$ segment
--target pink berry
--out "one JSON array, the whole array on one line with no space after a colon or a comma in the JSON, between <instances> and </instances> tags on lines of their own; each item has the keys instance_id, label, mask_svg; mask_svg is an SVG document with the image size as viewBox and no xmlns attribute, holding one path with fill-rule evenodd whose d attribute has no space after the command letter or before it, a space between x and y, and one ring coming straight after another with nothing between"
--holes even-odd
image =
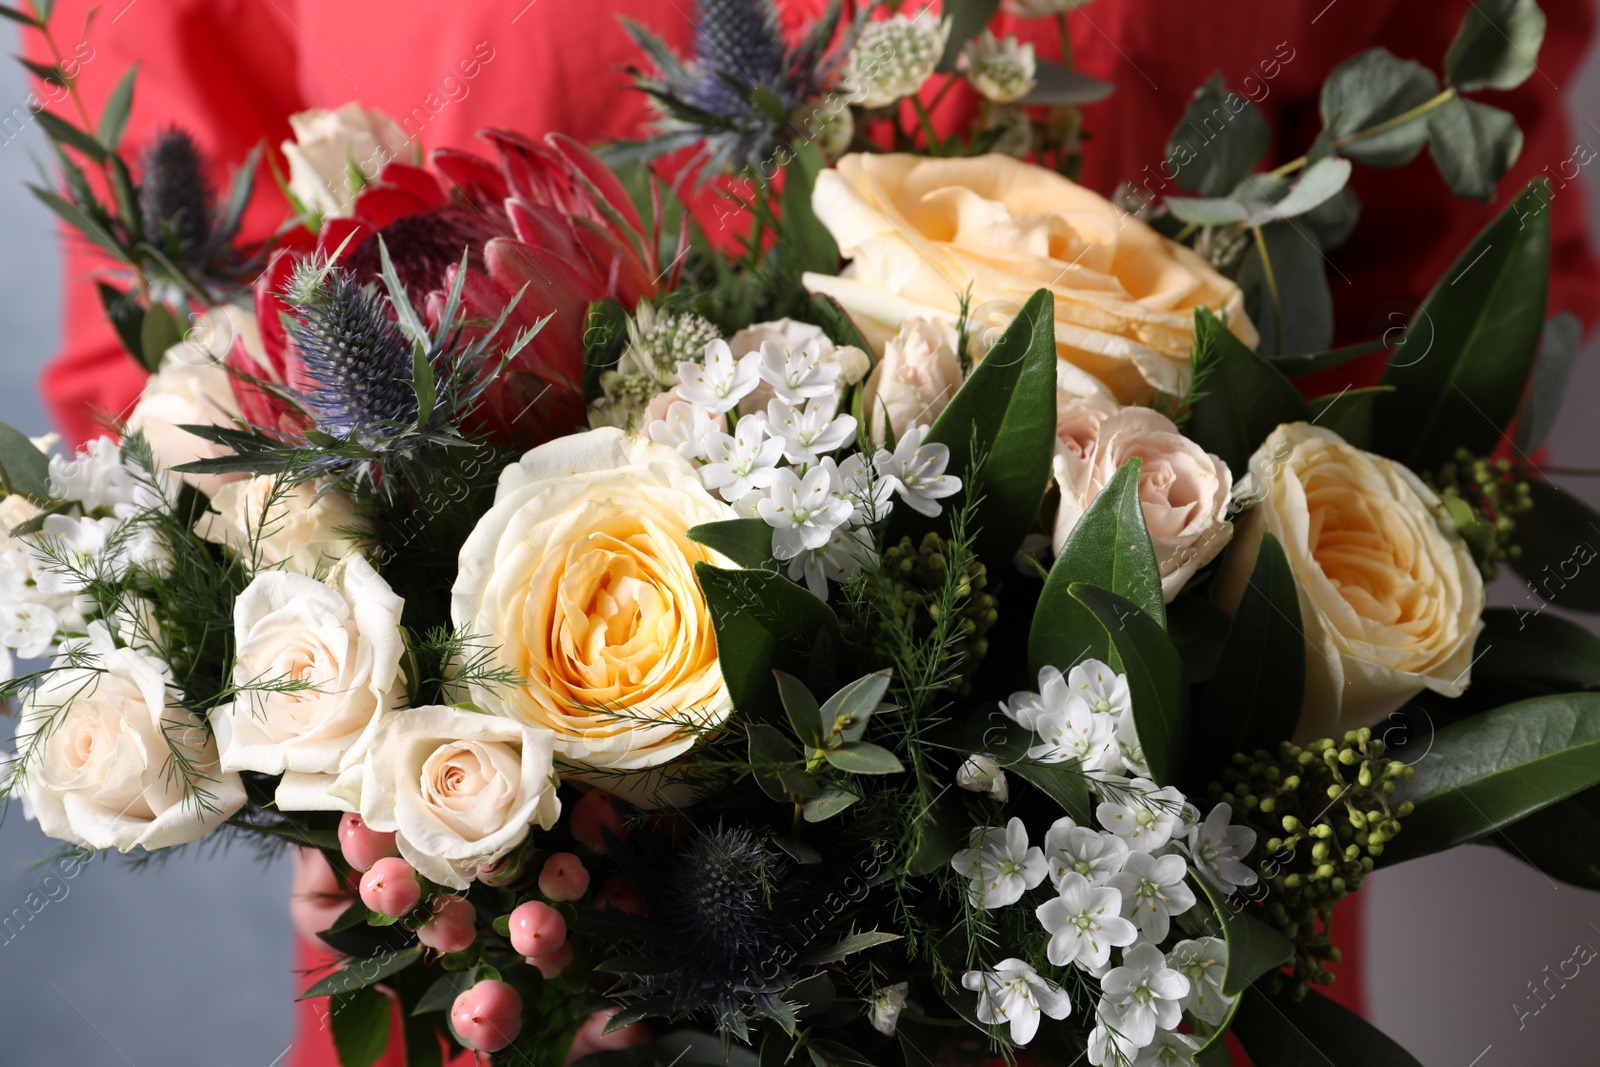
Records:
<instances>
[{"instance_id":1,"label":"pink berry","mask_svg":"<svg viewBox=\"0 0 1600 1067\"><path fill-rule=\"evenodd\" d=\"M511 943L516 952L527 958L537 958L558 948L566 942L566 923L560 912L543 902L529 901L517 907L511 914L509 921Z\"/></svg>"},{"instance_id":2,"label":"pink berry","mask_svg":"<svg viewBox=\"0 0 1600 1067\"><path fill-rule=\"evenodd\" d=\"M569 902L578 900L586 893L590 882L590 875L578 856L566 852L553 854L546 860L538 880L539 891L548 899L559 902Z\"/></svg>"},{"instance_id":3,"label":"pink berry","mask_svg":"<svg viewBox=\"0 0 1600 1067\"><path fill-rule=\"evenodd\" d=\"M341 818L338 830L338 837L345 860L357 871L367 871L380 859L399 856L394 833L384 833L373 830L355 813L345 813Z\"/></svg>"},{"instance_id":4,"label":"pink berry","mask_svg":"<svg viewBox=\"0 0 1600 1067\"><path fill-rule=\"evenodd\" d=\"M454 953L468 948L476 939L476 911L463 896L445 895L432 902L433 916L417 930L418 939L423 944L441 953Z\"/></svg>"},{"instance_id":5,"label":"pink berry","mask_svg":"<svg viewBox=\"0 0 1600 1067\"><path fill-rule=\"evenodd\" d=\"M610 794L596 789L581 798L574 807L569 824L573 836L585 847L597 854L604 855L611 850L604 831L609 831L610 835L620 840L625 836L625 828L622 817L613 804Z\"/></svg>"},{"instance_id":6,"label":"pink berry","mask_svg":"<svg viewBox=\"0 0 1600 1067\"><path fill-rule=\"evenodd\" d=\"M546 980L557 978L573 960L574 953L572 943L569 941L539 957L527 959L529 963L538 970Z\"/></svg>"},{"instance_id":7,"label":"pink berry","mask_svg":"<svg viewBox=\"0 0 1600 1067\"><path fill-rule=\"evenodd\" d=\"M633 915L645 915L648 910L642 895L631 880L621 875L612 875L602 886L595 897L594 904L596 908L613 908Z\"/></svg>"},{"instance_id":8,"label":"pink berry","mask_svg":"<svg viewBox=\"0 0 1600 1067\"><path fill-rule=\"evenodd\" d=\"M452 1007L451 1022L457 1036L473 1050L492 1053L509 1046L515 1039L521 1028L522 999L513 987L503 981L491 979L478 982L457 997Z\"/></svg>"},{"instance_id":9,"label":"pink berry","mask_svg":"<svg viewBox=\"0 0 1600 1067\"><path fill-rule=\"evenodd\" d=\"M401 858L387 857L377 860L362 877L360 883L360 897L370 910L386 915L399 916L407 914L420 902L422 890L413 867Z\"/></svg>"}]
</instances>

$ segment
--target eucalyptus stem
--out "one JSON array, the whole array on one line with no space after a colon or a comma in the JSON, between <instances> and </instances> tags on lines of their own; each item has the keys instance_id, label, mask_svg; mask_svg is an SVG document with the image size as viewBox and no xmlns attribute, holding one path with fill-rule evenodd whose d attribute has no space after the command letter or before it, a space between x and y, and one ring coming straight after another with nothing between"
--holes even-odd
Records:
<instances>
[{"instance_id":1,"label":"eucalyptus stem","mask_svg":"<svg viewBox=\"0 0 1600 1067\"><path fill-rule=\"evenodd\" d=\"M1057 11L1055 17L1060 43L1062 65L1069 70L1074 68L1073 50L1065 11Z\"/></svg>"},{"instance_id":2,"label":"eucalyptus stem","mask_svg":"<svg viewBox=\"0 0 1600 1067\"><path fill-rule=\"evenodd\" d=\"M1274 324L1277 349L1281 352L1283 348L1283 317L1281 300L1275 274L1265 242L1261 227L1251 227L1251 231L1256 247L1261 259L1274 313Z\"/></svg>"},{"instance_id":3,"label":"eucalyptus stem","mask_svg":"<svg viewBox=\"0 0 1600 1067\"><path fill-rule=\"evenodd\" d=\"M1335 151L1354 143L1389 131L1404 125L1449 102L1456 94L1455 87L1449 87L1423 103L1385 121L1334 140L1331 145ZM1310 160L1307 154L1295 159L1269 172L1271 176L1282 177L1292 173L1306 166Z\"/></svg>"}]
</instances>

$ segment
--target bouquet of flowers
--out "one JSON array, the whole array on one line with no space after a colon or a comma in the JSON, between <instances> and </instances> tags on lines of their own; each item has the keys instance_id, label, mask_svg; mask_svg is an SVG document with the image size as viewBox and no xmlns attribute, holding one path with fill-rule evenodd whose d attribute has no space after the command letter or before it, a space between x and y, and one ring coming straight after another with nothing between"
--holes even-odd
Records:
<instances>
[{"instance_id":1,"label":"bouquet of flowers","mask_svg":"<svg viewBox=\"0 0 1600 1067\"><path fill-rule=\"evenodd\" d=\"M1427 148L1456 194L1488 199L1521 145L1514 118L1472 95L1528 78L1545 29L1534 0L1481 0L1436 70L1374 48L1329 72L1320 133L1300 159L1258 172L1270 132L1253 104L1215 79L1197 91L1163 168L1183 197L1130 186L1109 200L1074 183L1086 103L1112 88L985 30L994 3L826 15L797 42L782 36L767 0L700 0L699 52L678 56L640 26L638 83L660 110L647 138L592 151L566 138L486 130L487 152L398 159L391 121L356 105L297 117L281 185L296 214L264 245L236 239L259 154L219 198L181 130L129 161L118 150L134 87L131 71L94 122L41 113L63 184L33 191L120 264L101 286L107 315L151 376L138 405L75 455L0 426L0 633L20 714L4 787L47 834L83 850L166 850L204 839L241 839L325 861L332 906L319 936L341 961L314 983L345 1067L382 1055L398 1003L408 1062L426 1066L461 1048L513 1063L619 1065L1228 1064L1230 1031L1257 1062L1416 1063L1389 1039L1315 990L1333 980L1332 910L1372 869L1473 841L1496 841L1557 878L1597 887L1591 811L1600 772L1600 643L1563 618L1485 607L1484 578L1505 564L1578 610L1600 610L1589 509L1533 475L1526 458L1552 424L1578 337L1570 315L1545 323L1549 189L1531 183L1464 252L1403 329L1375 343L1334 349L1323 255L1357 224L1351 168L1398 166ZM1306 398L1293 379L1364 357L1385 361L1380 384ZM971 126L941 133L929 118L929 94L973 101ZM5 13L50 35L49 4ZM75 98L72 71L40 71ZM1074 5L1017 0L1029 15ZM732 238L707 226L737 211Z\"/></svg>"}]
</instances>

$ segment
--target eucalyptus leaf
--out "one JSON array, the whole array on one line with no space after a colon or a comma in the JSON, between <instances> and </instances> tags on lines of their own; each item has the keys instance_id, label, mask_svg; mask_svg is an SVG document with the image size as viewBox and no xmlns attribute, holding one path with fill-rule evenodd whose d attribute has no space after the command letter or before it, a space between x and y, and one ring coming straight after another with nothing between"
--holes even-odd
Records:
<instances>
[{"instance_id":1,"label":"eucalyptus leaf","mask_svg":"<svg viewBox=\"0 0 1600 1067\"><path fill-rule=\"evenodd\" d=\"M1406 328L1406 342L1392 354L1381 381L1396 391L1378 398L1375 409L1375 450L1421 473L1435 470L1463 447L1475 455L1487 455L1497 447L1524 391L1543 325L1549 274L1550 237L1547 182L1536 178L1469 244L1424 300Z\"/></svg>"},{"instance_id":2,"label":"eucalyptus leaf","mask_svg":"<svg viewBox=\"0 0 1600 1067\"><path fill-rule=\"evenodd\" d=\"M1199 198L1167 197L1165 203L1172 214L1184 222L1204 226L1219 226L1245 224L1251 216L1250 208L1244 204L1229 198Z\"/></svg>"},{"instance_id":3,"label":"eucalyptus leaf","mask_svg":"<svg viewBox=\"0 0 1600 1067\"><path fill-rule=\"evenodd\" d=\"M843 687L824 702L819 712L821 725L825 734L836 732L843 741L859 741L863 735L871 715L880 709L892 675L890 671L884 670L856 679Z\"/></svg>"},{"instance_id":4,"label":"eucalyptus leaf","mask_svg":"<svg viewBox=\"0 0 1600 1067\"><path fill-rule=\"evenodd\" d=\"M1582 324L1575 314L1565 310L1546 321L1533 366L1529 388L1516 415L1515 445L1521 452L1530 453L1543 443L1553 427L1567 389L1567 383L1582 339Z\"/></svg>"},{"instance_id":5,"label":"eucalyptus leaf","mask_svg":"<svg viewBox=\"0 0 1600 1067\"><path fill-rule=\"evenodd\" d=\"M820 822L834 817L860 800L860 795L841 788L830 788L823 792L819 797L806 801L802 808L803 817L806 822Z\"/></svg>"},{"instance_id":6,"label":"eucalyptus leaf","mask_svg":"<svg viewBox=\"0 0 1600 1067\"><path fill-rule=\"evenodd\" d=\"M1509 112L1457 96L1431 111L1427 117L1430 152L1442 176L1456 195L1488 202L1494 201L1496 181L1518 160L1523 144L1523 135L1514 116Z\"/></svg>"},{"instance_id":7,"label":"eucalyptus leaf","mask_svg":"<svg viewBox=\"0 0 1600 1067\"><path fill-rule=\"evenodd\" d=\"M1447 849L1483 837L1567 797L1600 784L1600 693L1569 693L1532 698L1482 713L1436 729L1429 747L1414 763L1415 777L1399 783L1393 803L1412 802L1415 811L1401 819L1401 831L1384 849L1380 862L1385 865Z\"/></svg>"},{"instance_id":8,"label":"eucalyptus leaf","mask_svg":"<svg viewBox=\"0 0 1600 1067\"><path fill-rule=\"evenodd\" d=\"M1270 146L1271 130L1262 114L1247 98L1226 88L1220 70L1195 92L1167 144L1166 157L1176 169L1174 180L1182 188L1207 197L1219 197L1231 190L1251 171Z\"/></svg>"},{"instance_id":9,"label":"eucalyptus leaf","mask_svg":"<svg viewBox=\"0 0 1600 1067\"><path fill-rule=\"evenodd\" d=\"M1208 769L1225 766L1235 752L1272 751L1293 734L1299 716L1305 675L1305 645L1296 582L1280 543L1272 533L1265 533L1211 681L1205 688L1196 711L1197 765Z\"/></svg>"},{"instance_id":10,"label":"eucalyptus leaf","mask_svg":"<svg viewBox=\"0 0 1600 1067\"><path fill-rule=\"evenodd\" d=\"M1600 639L1583 627L1555 614L1506 608L1489 608L1483 614L1484 629L1478 637L1473 664L1473 680L1493 680L1532 684L1551 689L1600 688Z\"/></svg>"},{"instance_id":11,"label":"eucalyptus leaf","mask_svg":"<svg viewBox=\"0 0 1600 1067\"><path fill-rule=\"evenodd\" d=\"M1203 394L1190 410L1185 433L1207 450L1221 457L1235 475L1242 475L1255 451L1279 424L1307 420L1310 414L1303 398L1283 374L1244 345L1207 309L1199 307L1195 314L1195 342L1198 352L1197 361L1210 368L1202 387Z\"/></svg>"},{"instance_id":12,"label":"eucalyptus leaf","mask_svg":"<svg viewBox=\"0 0 1600 1067\"><path fill-rule=\"evenodd\" d=\"M881 775L903 773L905 769L898 758L889 750L866 741L847 741L823 750L823 754L828 763L838 770L854 774Z\"/></svg>"},{"instance_id":13,"label":"eucalyptus leaf","mask_svg":"<svg viewBox=\"0 0 1600 1067\"><path fill-rule=\"evenodd\" d=\"M1473 0L1464 13L1462 23L1445 56L1444 64L1447 80L1459 90L1494 89L1513 89L1533 74L1546 29L1546 17L1535 0Z\"/></svg>"},{"instance_id":14,"label":"eucalyptus leaf","mask_svg":"<svg viewBox=\"0 0 1600 1067\"><path fill-rule=\"evenodd\" d=\"M1142 460L1136 456L1122 466L1074 524L1048 576L1033 615L1028 640L1029 673L1034 679L1046 665L1064 672L1085 658L1108 659L1109 636L1091 611L1070 594L1074 583L1089 583L1130 599L1162 627L1166 621L1159 570L1145 521L1138 489Z\"/></svg>"},{"instance_id":15,"label":"eucalyptus leaf","mask_svg":"<svg viewBox=\"0 0 1600 1067\"><path fill-rule=\"evenodd\" d=\"M1307 214L1322 206L1340 193L1347 186L1353 166L1348 159L1329 157L1311 164L1284 196L1250 213L1246 225L1261 226ZM1246 177L1245 184L1252 180Z\"/></svg>"},{"instance_id":16,"label":"eucalyptus leaf","mask_svg":"<svg viewBox=\"0 0 1600 1067\"><path fill-rule=\"evenodd\" d=\"M806 686L793 676L783 671L775 670L774 675L779 697L795 735L805 744L812 748L819 747L824 737L824 730L820 709L814 696Z\"/></svg>"},{"instance_id":17,"label":"eucalyptus leaf","mask_svg":"<svg viewBox=\"0 0 1600 1067\"><path fill-rule=\"evenodd\" d=\"M1082 105L1096 102L1109 96L1115 89L1115 84L1042 58L1036 61L1035 86L1016 103L1024 106L1047 105Z\"/></svg>"},{"instance_id":18,"label":"eucalyptus leaf","mask_svg":"<svg viewBox=\"0 0 1600 1067\"><path fill-rule=\"evenodd\" d=\"M1400 117L1431 100L1439 91L1436 75L1417 62L1399 59L1384 48L1372 48L1360 53L1336 67L1325 80L1319 101L1325 137L1346 157L1378 167L1396 167L1414 159L1428 138L1428 125L1420 116L1373 135L1357 135Z\"/></svg>"},{"instance_id":19,"label":"eucalyptus leaf","mask_svg":"<svg viewBox=\"0 0 1600 1067\"><path fill-rule=\"evenodd\" d=\"M1070 593L1093 612L1111 638L1112 667L1127 676L1135 726L1153 780L1159 785L1176 784L1180 775L1189 733L1188 714L1182 703L1181 667L1176 650L1160 625L1138 606L1114 593L1090 585L1074 584Z\"/></svg>"}]
</instances>

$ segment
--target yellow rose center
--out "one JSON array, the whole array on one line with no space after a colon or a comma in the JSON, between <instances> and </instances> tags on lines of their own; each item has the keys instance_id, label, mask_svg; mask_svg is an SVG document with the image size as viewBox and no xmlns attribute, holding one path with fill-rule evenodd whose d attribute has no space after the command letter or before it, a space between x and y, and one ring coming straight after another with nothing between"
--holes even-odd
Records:
<instances>
[{"instance_id":1,"label":"yellow rose center","mask_svg":"<svg viewBox=\"0 0 1600 1067\"><path fill-rule=\"evenodd\" d=\"M1385 501L1363 492L1338 466L1312 468L1303 475L1309 518L1309 547L1314 560L1350 607L1361 617L1389 628L1424 635L1435 626L1439 607L1432 585L1435 577L1427 555L1421 551L1412 528L1388 508Z\"/></svg>"}]
</instances>

